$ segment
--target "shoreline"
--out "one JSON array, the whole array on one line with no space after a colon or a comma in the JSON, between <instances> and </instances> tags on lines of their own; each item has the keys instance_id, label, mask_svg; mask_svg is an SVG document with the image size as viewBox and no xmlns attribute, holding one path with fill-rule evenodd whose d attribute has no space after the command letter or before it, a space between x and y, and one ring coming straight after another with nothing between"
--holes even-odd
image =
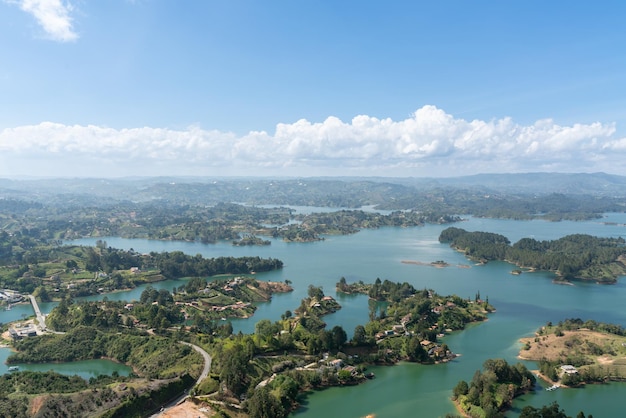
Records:
<instances>
[{"instance_id":1,"label":"shoreline","mask_svg":"<svg viewBox=\"0 0 626 418\"><path fill-rule=\"evenodd\" d=\"M467 412L463 410L460 404L457 400L453 400L452 402L454 405L457 412L464 418L471 418L471 417Z\"/></svg>"}]
</instances>

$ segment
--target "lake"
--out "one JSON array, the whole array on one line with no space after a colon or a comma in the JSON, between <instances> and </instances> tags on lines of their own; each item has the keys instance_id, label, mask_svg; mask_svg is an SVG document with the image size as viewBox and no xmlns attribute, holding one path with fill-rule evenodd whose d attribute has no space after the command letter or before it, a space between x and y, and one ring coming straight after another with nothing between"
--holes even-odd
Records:
<instances>
[{"instance_id":1,"label":"lake","mask_svg":"<svg viewBox=\"0 0 626 418\"><path fill-rule=\"evenodd\" d=\"M109 237L76 240L67 243L93 246L97 239L105 240L109 246L142 252L181 251L191 255L200 254L206 257L231 256L254 256L278 258L284 262L284 269L257 275L260 279L278 281L291 280L295 292L275 295L270 303L260 303L253 318L233 321L234 332L252 333L256 322L261 319L278 320L286 310L294 310L306 295L308 284L321 285L326 294L336 297L344 308L324 318L329 327L341 324L350 336L357 325L368 321L368 297L336 295L335 284L343 275L349 282L360 280L371 283L377 278L410 283L418 289L429 288L443 295L454 294L471 299L478 292L498 309L485 323L470 326L467 330L446 336L445 341L460 357L447 364L429 366L406 364L374 369L377 378L355 387L329 389L309 394L302 399L303 407L292 415L299 418L326 416L360 417L374 413L377 418L407 416L439 417L455 411L450 399L453 386L461 379L469 381L487 358L503 358L515 364L521 337L529 336L548 321L556 322L574 317L626 325L626 311L622 302L626 296L626 285L623 280L609 286L581 283L571 286L555 285L551 273L525 273L519 276L511 275L512 265L500 261L469 268L458 268L458 264L472 264L459 253L438 242L439 233L450 225L428 225L421 227L366 230L347 236L328 236L324 241L309 243L287 243L273 239L269 247L235 247L228 243L208 244ZM605 237L626 236L626 214L608 214L605 219L580 222L515 221L471 218L453 225L472 231L485 231L503 234L513 242L525 237L541 240L555 239L575 232ZM620 416L622 406L619 393L626 393L626 384L611 383L607 385L593 385L583 389L548 391L540 390L517 401L514 406L518 410L527 405L542 406L557 400L569 415L575 416L581 409L597 418ZM106 295L110 299L138 299L143 288ZM403 260L429 262L442 259L451 265L444 268L402 263ZM153 284L170 290L181 281ZM0 312L0 322L7 322L2 317L11 312ZM533 362L527 362L528 368L537 368Z\"/></svg>"},{"instance_id":2,"label":"lake","mask_svg":"<svg viewBox=\"0 0 626 418\"><path fill-rule=\"evenodd\" d=\"M125 365L109 360L99 359L97 360L88 360L71 362L53 363L18 364L20 371L39 371L43 372L50 371L54 371L61 374L70 375L77 375L86 380L99 375L110 375L115 371L121 376L127 376L132 372L132 368ZM8 348L0 348L0 374L9 373L8 367L5 363L12 351Z\"/></svg>"}]
</instances>

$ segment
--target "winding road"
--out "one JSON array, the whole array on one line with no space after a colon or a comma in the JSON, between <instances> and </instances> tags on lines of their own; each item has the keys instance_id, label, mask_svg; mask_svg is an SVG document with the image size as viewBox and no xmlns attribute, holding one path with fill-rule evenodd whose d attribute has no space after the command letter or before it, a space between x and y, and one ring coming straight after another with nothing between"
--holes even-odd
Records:
<instances>
[{"instance_id":1,"label":"winding road","mask_svg":"<svg viewBox=\"0 0 626 418\"><path fill-rule=\"evenodd\" d=\"M204 365L203 370L196 382L196 385L200 384L202 380L206 378L210 372L211 365L212 361L212 357L202 348L196 345L182 341L179 341L179 343L192 347L196 351L201 354L204 359ZM188 395L187 391L170 402L161 409L158 413L151 415L151 418L155 417L159 417L161 414L169 409L174 407L183 402L189 395Z\"/></svg>"},{"instance_id":2,"label":"winding road","mask_svg":"<svg viewBox=\"0 0 626 418\"><path fill-rule=\"evenodd\" d=\"M198 346L187 342L179 341L182 344L192 347L196 351L202 355L204 359L204 367L202 372L200 376L196 381L196 385L206 378L210 372L212 358L205 350Z\"/></svg>"}]
</instances>

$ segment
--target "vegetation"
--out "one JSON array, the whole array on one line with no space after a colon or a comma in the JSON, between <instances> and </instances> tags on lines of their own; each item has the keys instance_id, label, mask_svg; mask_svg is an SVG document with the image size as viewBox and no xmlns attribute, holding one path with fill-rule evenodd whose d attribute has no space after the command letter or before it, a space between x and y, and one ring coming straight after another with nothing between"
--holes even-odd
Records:
<instances>
[{"instance_id":1,"label":"vegetation","mask_svg":"<svg viewBox=\"0 0 626 418\"><path fill-rule=\"evenodd\" d=\"M365 284L361 279L359 282L348 284L345 277L341 277L339 281L336 285L337 291L348 294L359 293L364 294L368 294L372 286L371 284Z\"/></svg>"},{"instance_id":2,"label":"vegetation","mask_svg":"<svg viewBox=\"0 0 626 418\"><path fill-rule=\"evenodd\" d=\"M40 245L35 243L29 251L23 252L13 249L4 261L5 265L0 262L0 288L12 289L24 293L35 293L43 302L53 295L58 298L68 295L73 297L90 295L117 290L133 288L138 285L166 279L176 279L184 277L206 277L225 274L246 274L281 269L283 265L281 260L256 257L228 257L206 258L199 255L189 256L179 251L145 254L108 247L105 241L98 241L96 247L68 246L53 244ZM18 242L23 244L30 241L0 232L0 244L4 235L12 245Z\"/></svg>"},{"instance_id":3,"label":"vegetation","mask_svg":"<svg viewBox=\"0 0 626 418\"><path fill-rule=\"evenodd\" d=\"M469 384L462 380L456 385L453 391L453 398L463 411L472 417L483 417L487 418L503 416L503 412L509 408L514 397L533 389L535 382L535 377L521 362L511 367L504 359L488 359L483 365L484 372L477 370Z\"/></svg>"},{"instance_id":4,"label":"vegetation","mask_svg":"<svg viewBox=\"0 0 626 418\"><path fill-rule=\"evenodd\" d=\"M542 375L554 382L559 382L564 385L573 386L584 383L601 382L612 380L623 380L626 375L626 332L621 326L617 325L602 323L591 320L585 321L577 318L563 321L555 325L550 323L537 331L535 337L526 338L521 340L525 345L520 353L521 357L538 361ZM571 365L576 368L576 373L564 373L560 366Z\"/></svg>"},{"instance_id":5,"label":"vegetation","mask_svg":"<svg viewBox=\"0 0 626 418\"><path fill-rule=\"evenodd\" d=\"M9 356L7 364L37 362L63 362L99 358L110 358L132 366L135 371L145 377L156 379L166 379L176 377L188 373L198 376L203 361L199 354L187 346L182 345L167 338L152 335L107 333L88 327L80 326L61 335L54 335L50 334L21 340L15 343L16 352Z\"/></svg>"},{"instance_id":6,"label":"vegetation","mask_svg":"<svg viewBox=\"0 0 626 418\"><path fill-rule=\"evenodd\" d=\"M553 241L540 241L530 238L524 238L512 245L506 237L498 234L483 232L468 232L459 228L451 227L442 231L439 238L440 242L449 242L452 247L465 253L468 257L483 262L494 260L506 260L521 267L552 271L556 271L563 280L579 279L592 280L602 283L614 283L618 276L626 274L626 241L622 238L602 238L581 234L569 235Z\"/></svg>"},{"instance_id":7,"label":"vegetation","mask_svg":"<svg viewBox=\"0 0 626 418\"><path fill-rule=\"evenodd\" d=\"M357 384L365 379L367 364L407 360L428 364L453 359L453 351L438 339L444 333L464 328L468 322L484 320L493 307L479 297L440 296L431 290L417 290L409 284L377 279L374 283L347 283L344 277L336 284L339 292L367 294L370 298L370 322L356 327L350 341L341 325L327 328L323 316L342 307L317 286L311 286L299 307L284 312L279 321L260 320L253 335L232 335L232 325L220 318L251 316L256 301L269 300L273 292L290 291L288 284L260 282L248 276L253 273L282 268L282 261L255 257L206 259L177 252L143 254L111 248L101 239L94 248L62 244L62 240L84 237L121 237L196 241L208 244L222 241L240 245L270 245L269 236L291 242L317 241L329 234L351 234L365 228L418 226L427 223L449 223L459 221L458 213L509 218L582 219L597 217L603 212L624 210L621 201L613 197L568 194L524 195L476 188L463 190L445 183L423 185L409 179L390 182L341 180L245 180L175 183L163 179L134 181L67 180L62 187L48 181L0 182L0 287L33 294L42 301L61 300L47 319L49 327L65 334L50 334L18 340L9 363L62 361L108 357L134 367L131 377L107 376L90 381L49 373L16 372L0 378L0 415L79 416L107 411L105 417L146 415L191 385L203 362L195 351L177 341L189 340L210 350L214 360L211 376L194 390L226 405L234 404L253 417L283 417L296 407L298 393L319 387ZM556 267L564 277L602 276L619 273L619 258L608 261L623 242L594 241L582 236L561 244L566 253L586 256L583 264L570 257ZM534 252L556 253L558 244L527 241L515 248L501 235L479 235L475 258L487 260L519 254L521 267ZM137 302L74 302L75 297L126 289L164 279L188 278L171 292L147 287ZM265 203L353 208L374 205L394 211L385 214L343 209L328 213L295 214L291 208L271 208L229 203L233 201L259 205ZM481 409L505 405L513 387L509 386L479 399ZM493 374L503 369L497 360L478 380L485 389ZM467 384L456 389L459 397L470 395L473 387ZM589 348L606 353L608 347L586 343ZM516 366L507 372L510 380L522 372ZM558 331L567 337L566 322ZM461 234L450 233L462 242Z\"/></svg>"},{"instance_id":8,"label":"vegetation","mask_svg":"<svg viewBox=\"0 0 626 418\"><path fill-rule=\"evenodd\" d=\"M176 289L174 294L164 289L158 290L148 285L141 295L139 300L132 303L104 300L100 302L91 301L75 303L71 297L63 298L47 317L46 321L49 328L58 331L68 331L81 326L92 327L102 331L151 330L161 335L174 326L179 327L189 320L193 323L193 330L209 333L218 332L219 328L214 321L227 317L250 317L257 308L251 302L268 301L274 292L287 292L292 290L291 286L281 283L259 281L249 277L238 277L224 278L208 281L198 278L191 279Z\"/></svg>"},{"instance_id":9,"label":"vegetation","mask_svg":"<svg viewBox=\"0 0 626 418\"><path fill-rule=\"evenodd\" d=\"M525 406L522 410L519 418L573 418L566 415L565 411L561 408L557 402L553 402L552 404L540 408L536 408L531 406ZM585 418L584 412L580 411L576 416L576 418ZM589 418L594 418L591 414L586 417Z\"/></svg>"},{"instance_id":10,"label":"vegetation","mask_svg":"<svg viewBox=\"0 0 626 418\"><path fill-rule=\"evenodd\" d=\"M267 240L263 240L263 239L252 234L247 234L240 239L233 241L233 246L246 246L261 245L259 246L271 245L271 241Z\"/></svg>"},{"instance_id":11,"label":"vegetation","mask_svg":"<svg viewBox=\"0 0 626 418\"><path fill-rule=\"evenodd\" d=\"M154 411L167 400L171 399L173 394L177 394L191 383L190 378L187 374L181 378L153 382L148 386L135 385L133 378L101 375L86 381L77 376L67 376L50 371L46 372L23 371L0 375L0 416L7 417L51 416L133 416L137 417L144 416L146 411Z\"/></svg>"}]
</instances>

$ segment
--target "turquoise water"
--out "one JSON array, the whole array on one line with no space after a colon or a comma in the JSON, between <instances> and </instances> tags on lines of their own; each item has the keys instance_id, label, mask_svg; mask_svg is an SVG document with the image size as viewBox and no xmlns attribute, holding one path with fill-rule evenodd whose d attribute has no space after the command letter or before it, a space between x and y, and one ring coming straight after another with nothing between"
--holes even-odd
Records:
<instances>
[{"instance_id":1,"label":"turquoise water","mask_svg":"<svg viewBox=\"0 0 626 418\"><path fill-rule=\"evenodd\" d=\"M509 274L514 267L501 261L464 269L455 266L472 263L436 239L447 225L428 225L423 227L365 230L353 235L326 237L326 241L310 243L285 243L276 239L267 247L234 247L228 243L209 244L125 239L113 237L103 238L109 246L142 252L179 250L192 255L200 254L206 257L255 255L283 259L284 269L258 275L262 280L291 280L295 289L292 293L275 295L271 302L259 304L255 315L249 319L233 321L235 332L253 333L255 322L261 319L278 320L285 310L294 310L306 293L308 284L322 286L326 294L336 297L344 308L324 318L329 326L340 325L351 335L355 326L368 321L368 305L366 296L337 296L334 284L344 275L348 281L362 280L369 283L377 278L409 282L417 288L430 288L441 294L456 294L462 297L473 297L478 291L498 309L487 321L446 337L447 344L461 356L451 363L432 366L406 364L374 369L377 378L362 385L348 388L334 388L312 393L302 399L303 407L294 414L297 418L327 416L360 417L373 412L377 418L411 416L438 417L455 411L449 399L453 387L460 379L469 380L486 359L501 357L514 363L519 349L519 338L530 335L548 321L556 322L572 317L616 323L626 327L626 311L622 302L626 296L626 283L622 280L611 286L577 283L573 286L554 285L550 273L527 273L517 276ZM578 232L609 237L626 236L626 214L609 214L605 219L582 222L513 221L471 218L455 225L461 228L501 233L514 242L524 237L547 240ZM573 417L581 409L597 418L621 416L621 393L626 394L626 385L613 383L572 390L542 391L524 397L514 404L518 410L527 404L540 406L556 400ZM442 269L402 263L403 260L429 262L442 259L452 266ZM138 299L142 289L108 295L109 299ZM154 285L170 289L181 282L162 282ZM75 244L94 245L95 239L74 240Z\"/></svg>"},{"instance_id":2,"label":"turquoise water","mask_svg":"<svg viewBox=\"0 0 626 418\"><path fill-rule=\"evenodd\" d=\"M43 372L50 371L54 371L61 374L70 375L77 375L86 380L99 375L110 375L115 371L122 376L127 376L132 372L131 368L122 364L109 360L89 360L72 362L56 363L30 364L18 364L20 371L39 371ZM12 351L7 348L0 348L0 374L9 373L8 367L5 363Z\"/></svg>"}]
</instances>

